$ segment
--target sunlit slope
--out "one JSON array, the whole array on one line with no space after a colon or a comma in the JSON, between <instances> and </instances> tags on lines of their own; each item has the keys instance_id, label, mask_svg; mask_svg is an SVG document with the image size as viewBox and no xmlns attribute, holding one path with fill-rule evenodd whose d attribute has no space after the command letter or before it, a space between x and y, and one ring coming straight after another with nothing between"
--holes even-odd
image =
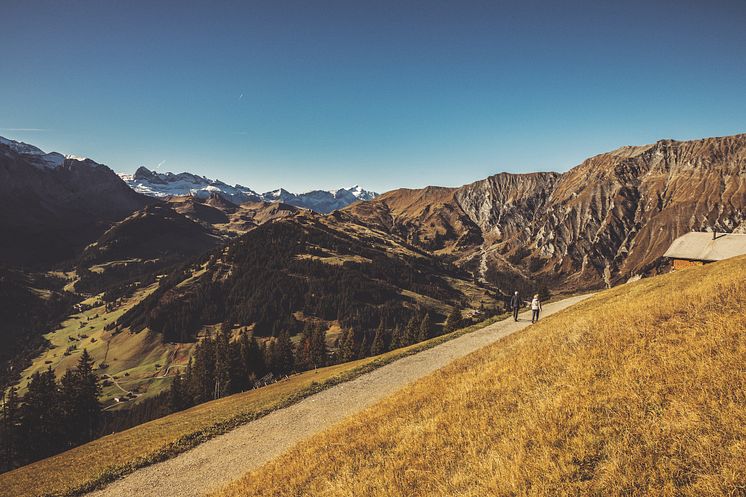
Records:
<instances>
[{"instance_id":1,"label":"sunlit slope","mask_svg":"<svg viewBox=\"0 0 746 497\"><path fill-rule=\"evenodd\" d=\"M278 496L589 495L745 495L746 480L746 257L616 287L455 363L324 434L316 437L220 492L221 496Z\"/></svg>"},{"instance_id":2,"label":"sunlit slope","mask_svg":"<svg viewBox=\"0 0 746 497\"><path fill-rule=\"evenodd\" d=\"M193 343L179 344L165 343L158 334L147 331L133 333L128 330L117 332L105 329L107 324L114 322L125 312L155 290L155 284L139 290L117 307L108 310L98 295L82 301L84 308L70 315L56 328L43 336L49 343L22 373L18 386L23 395L32 375L51 367L59 378L69 369L76 365L84 348L93 358L98 369L104 363L105 369L99 369L102 379L102 404L108 408L117 408L128 405L128 401L114 406L114 398L125 399L128 392L133 392L129 398L141 400L155 395L168 388L172 376L186 365Z\"/></svg>"},{"instance_id":3,"label":"sunlit slope","mask_svg":"<svg viewBox=\"0 0 746 497\"><path fill-rule=\"evenodd\" d=\"M202 404L98 439L57 455L30 464L0 475L0 497L80 496L84 491L98 487L137 469L175 456L209 439L333 385L349 380L405 356L416 353L467 333L480 329L501 319L497 316L477 324L416 344L390 351L380 355L316 369L293 375L287 379L269 385Z\"/></svg>"}]
</instances>

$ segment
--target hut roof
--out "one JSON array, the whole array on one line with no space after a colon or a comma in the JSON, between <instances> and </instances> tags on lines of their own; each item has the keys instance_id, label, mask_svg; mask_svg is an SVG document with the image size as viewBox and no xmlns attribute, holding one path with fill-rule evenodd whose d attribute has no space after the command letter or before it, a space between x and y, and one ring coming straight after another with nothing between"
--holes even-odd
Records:
<instances>
[{"instance_id":1,"label":"hut roof","mask_svg":"<svg viewBox=\"0 0 746 497\"><path fill-rule=\"evenodd\" d=\"M667 251L665 252L664 257L693 260L708 261L716 261L746 254L746 234L717 234L713 240L713 234L709 232L690 232L675 239Z\"/></svg>"}]
</instances>

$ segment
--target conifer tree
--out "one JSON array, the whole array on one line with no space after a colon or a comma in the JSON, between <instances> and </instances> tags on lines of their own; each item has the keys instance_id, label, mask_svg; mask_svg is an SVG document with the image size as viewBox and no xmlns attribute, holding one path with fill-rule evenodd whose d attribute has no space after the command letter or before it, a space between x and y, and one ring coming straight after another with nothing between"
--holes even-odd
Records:
<instances>
[{"instance_id":1,"label":"conifer tree","mask_svg":"<svg viewBox=\"0 0 746 497\"><path fill-rule=\"evenodd\" d=\"M216 399L224 396L230 393L230 382L231 378L230 371L230 348L227 334L221 330L216 336L214 346L214 351L215 357L214 362L215 366L214 375L214 385L212 398Z\"/></svg>"},{"instance_id":2,"label":"conifer tree","mask_svg":"<svg viewBox=\"0 0 746 497\"><path fill-rule=\"evenodd\" d=\"M357 358L363 358L368 357L369 353L368 338L368 333L363 332L363 337L358 347L357 354Z\"/></svg>"},{"instance_id":3,"label":"conifer tree","mask_svg":"<svg viewBox=\"0 0 746 497\"><path fill-rule=\"evenodd\" d=\"M93 359L85 348L75 368L67 371L61 380L62 404L65 420L65 426L68 432L68 439L74 446L92 440L101 421L102 414L101 407L98 399L101 393L101 387L97 376L93 368Z\"/></svg>"},{"instance_id":4,"label":"conifer tree","mask_svg":"<svg viewBox=\"0 0 746 497\"><path fill-rule=\"evenodd\" d=\"M195 348L195 358L193 366L194 402L198 404L210 400L214 397L215 387L215 345L213 340L208 337L198 344Z\"/></svg>"},{"instance_id":5,"label":"conifer tree","mask_svg":"<svg viewBox=\"0 0 746 497\"><path fill-rule=\"evenodd\" d=\"M294 367L293 346L289 336L288 332L283 330L280 334L276 341L275 348L275 364L274 364L278 374L287 374L293 371Z\"/></svg>"},{"instance_id":6,"label":"conifer tree","mask_svg":"<svg viewBox=\"0 0 746 497\"><path fill-rule=\"evenodd\" d=\"M21 451L21 458L24 463L40 459L61 451L65 447L64 438L63 411L61 407L61 396L54 372L49 367L46 371L34 373L28 385L27 393L23 397L21 411L21 436L24 441Z\"/></svg>"},{"instance_id":7,"label":"conifer tree","mask_svg":"<svg viewBox=\"0 0 746 497\"><path fill-rule=\"evenodd\" d=\"M263 343L262 348L262 355L263 355L267 373L276 373L276 339L270 339Z\"/></svg>"},{"instance_id":8,"label":"conifer tree","mask_svg":"<svg viewBox=\"0 0 746 497\"><path fill-rule=\"evenodd\" d=\"M375 334L373 341L371 345L371 355L374 356L382 354L386 351L385 334L385 325L383 320L381 320Z\"/></svg>"},{"instance_id":9,"label":"conifer tree","mask_svg":"<svg viewBox=\"0 0 746 497\"><path fill-rule=\"evenodd\" d=\"M243 389L247 389L251 387L254 381L257 377L256 364L256 357L260 352L257 344L254 338L249 336L248 332L244 331L239 335L238 348L238 355L240 373L243 377L242 381Z\"/></svg>"},{"instance_id":10,"label":"conifer tree","mask_svg":"<svg viewBox=\"0 0 746 497\"><path fill-rule=\"evenodd\" d=\"M249 375L243 365L243 361L241 351L242 347L239 341L230 341L228 345L230 384L230 391L226 393L235 393L247 390L249 385Z\"/></svg>"},{"instance_id":11,"label":"conifer tree","mask_svg":"<svg viewBox=\"0 0 746 497\"><path fill-rule=\"evenodd\" d=\"M302 370L307 369L311 367L311 329L305 328L301 338L296 348L295 358L296 360L296 367Z\"/></svg>"},{"instance_id":12,"label":"conifer tree","mask_svg":"<svg viewBox=\"0 0 746 497\"><path fill-rule=\"evenodd\" d=\"M10 388L7 395L3 394L2 405L2 423L0 426L0 456L0 470L7 471L15 467L18 456L17 452L19 441L19 427L20 423L19 412L19 399L16 386Z\"/></svg>"},{"instance_id":13,"label":"conifer tree","mask_svg":"<svg viewBox=\"0 0 746 497\"><path fill-rule=\"evenodd\" d=\"M455 306L450 313L447 318L445 326L445 331L450 332L454 331L462 326L462 312L460 306Z\"/></svg>"},{"instance_id":14,"label":"conifer tree","mask_svg":"<svg viewBox=\"0 0 746 497\"><path fill-rule=\"evenodd\" d=\"M169 407L171 412L177 412L186 408L188 404L187 404L185 392L186 388L185 382L182 378L181 373L177 373L172 382L169 392Z\"/></svg>"},{"instance_id":15,"label":"conifer tree","mask_svg":"<svg viewBox=\"0 0 746 497\"><path fill-rule=\"evenodd\" d=\"M251 376L258 378L264 376L267 372L267 367L264 360L264 354L253 334L249 340L246 359L247 370L251 371Z\"/></svg>"},{"instance_id":16,"label":"conifer tree","mask_svg":"<svg viewBox=\"0 0 746 497\"><path fill-rule=\"evenodd\" d=\"M401 326L397 324L392 332L392 336L390 349L392 350L403 347L405 344L403 333Z\"/></svg>"},{"instance_id":17,"label":"conifer tree","mask_svg":"<svg viewBox=\"0 0 746 497\"><path fill-rule=\"evenodd\" d=\"M188 363L185 369L183 384L183 392L184 400L187 406L194 405L196 396L195 395L197 388L193 372L193 357L190 356Z\"/></svg>"},{"instance_id":18,"label":"conifer tree","mask_svg":"<svg viewBox=\"0 0 746 497\"><path fill-rule=\"evenodd\" d=\"M405 328L404 335L404 341L405 345L411 345L417 341L417 336L419 332L419 323L416 315L412 315Z\"/></svg>"},{"instance_id":19,"label":"conifer tree","mask_svg":"<svg viewBox=\"0 0 746 497\"><path fill-rule=\"evenodd\" d=\"M345 362L349 361L354 360L356 355L354 332L350 329L346 329L340 338L339 354L341 361Z\"/></svg>"},{"instance_id":20,"label":"conifer tree","mask_svg":"<svg viewBox=\"0 0 746 497\"><path fill-rule=\"evenodd\" d=\"M429 313L426 313L421 322L419 328L417 339L418 342L424 341L431 338L431 322L430 318Z\"/></svg>"},{"instance_id":21,"label":"conifer tree","mask_svg":"<svg viewBox=\"0 0 746 497\"><path fill-rule=\"evenodd\" d=\"M326 365L327 359L326 334L325 330L319 328L314 330L311 336L310 351L310 366L315 368Z\"/></svg>"}]
</instances>

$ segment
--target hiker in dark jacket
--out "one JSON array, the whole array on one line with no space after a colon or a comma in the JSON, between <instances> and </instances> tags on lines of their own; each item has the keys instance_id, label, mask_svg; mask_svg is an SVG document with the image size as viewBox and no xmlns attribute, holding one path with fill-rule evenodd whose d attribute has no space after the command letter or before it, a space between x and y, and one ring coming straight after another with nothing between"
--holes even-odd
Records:
<instances>
[{"instance_id":1,"label":"hiker in dark jacket","mask_svg":"<svg viewBox=\"0 0 746 497\"><path fill-rule=\"evenodd\" d=\"M519 310L521 306L521 302L520 297L518 291L515 291L513 296L511 297L510 306L513 312L514 321L518 322L518 316Z\"/></svg>"}]
</instances>

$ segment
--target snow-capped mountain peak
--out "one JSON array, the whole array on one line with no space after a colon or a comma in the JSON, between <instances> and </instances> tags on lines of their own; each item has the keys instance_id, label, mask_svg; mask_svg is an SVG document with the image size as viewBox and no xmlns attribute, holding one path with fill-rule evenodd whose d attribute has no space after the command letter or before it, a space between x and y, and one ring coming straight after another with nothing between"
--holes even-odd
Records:
<instances>
[{"instance_id":1,"label":"snow-capped mountain peak","mask_svg":"<svg viewBox=\"0 0 746 497\"><path fill-rule=\"evenodd\" d=\"M48 168L55 168L61 166L65 160L65 156L56 152L47 153L35 146L0 136L0 145L5 145L18 154L24 156L31 163L37 167Z\"/></svg>"},{"instance_id":2,"label":"snow-capped mountain peak","mask_svg":"<svg viewBox=\"0 0 746 497\"><path fill-rule=\"evenodd\" d=\"M156 197L190 195L200 198L206 198L213 194L217 194L227 200L236 204L255 201L281 202L323 213L327 213L344 207L358 200L369 200L378 194L363 189L356 185L352 188L327 191L319 190L298 194L292 193L282 188L260 194L249 188L239 185L231 186L219 180L214 180L186 172L175 174L170 172L160 173L141 166L133 175L121 174L119 175L131 188L140 193Z\"/></svg>"},{"instance_id":3,"label":"snow-capped mountain peak","mask_svg":"<svg viewBox=\"0 0 746 497\"><path fill-rule=\"evenodd\" d=\"M65 155L65 159L73 160L81 162L86 162L84 161L91 160L86 157L79 156L70 154L71 155Z\"/></svg>"},{"instance_id":4,"label":"snow-capped mountain peak","mask_svg":"<svg viewBox=\"0 0 746 497\"><path fill-rule=\"evenodd\" d=\"M217 193L226 199L237 204L254 200L259 200L259 196L251 189L237 185L232 187L218 180L213 180L186 172L175 174L170 172L162 173L150 170L144 166L140 166L133 175L120 174L121 178L132 188L139 193L155 197L190 195L200 198L207 198L212 193Z\"/></svg>"},{"instance_id":5,"label":"snow-capped mountain peak","mask_svg":"<svg viewBox=\"0 0 746 497\"><path fill-rule=\"evenodd\" d=\"M358 185L354 185L346 190L350 193L356 198L360 200L371 200L377 196L378 194L374 192L366 190L362 188Z\"/></svg>"}]
</instances>

